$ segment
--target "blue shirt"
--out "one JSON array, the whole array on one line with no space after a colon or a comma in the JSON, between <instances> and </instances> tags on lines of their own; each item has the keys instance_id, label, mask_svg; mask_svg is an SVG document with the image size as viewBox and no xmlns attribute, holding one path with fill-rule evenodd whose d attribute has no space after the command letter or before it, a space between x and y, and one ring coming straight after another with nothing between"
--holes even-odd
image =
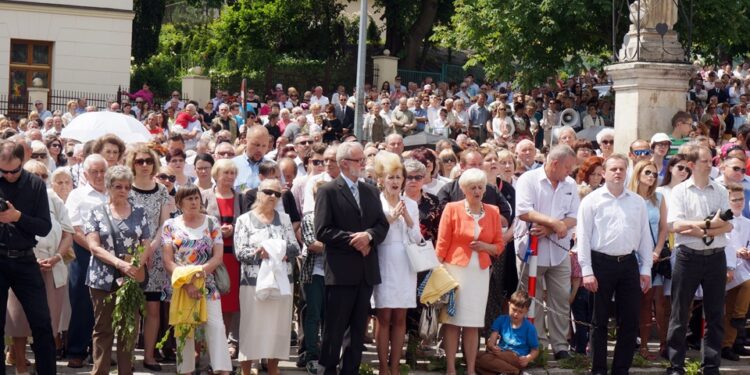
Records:
<instances>
[{"instance_id":1,"label":"blue shirt","mask_svg":"<svg viewBox=\"0 0 750 375\"><path fill-rule=\"evenodd\" d=\"M415 117L422 117L427 118L427 110L420 107L417 107L413 112ZM419 131L424 131L426 126L426 122L424 121L417 121L416 126L416 130Z\"/></svg>"},{"instance_id":2,"label":"blue shirt","mask_svg":"<svg viewBox=\"0 0 750 375\"><path fill-rule=\"evenodd\" d=\"M500 336L498 347L504 350L512 351L521 356L525 356L529 354L532 349L537 349L539 345L536 330L534 326L528 319L524 318L520 328L512 328L511 320L509 315L500 315L493 323L491 327L491 332L498 332Z\"/></svg>"},{"instance_id":3,"label":"blue shirt","mask_svg":"<svg viewBox=\"0 0 750 375\"><path fill-rule=\"evenodd\" d=\"M265 159L263 158L257 161L252 161L245 153L232 159L237 168L237 175L234 186L235 190L239 192L243 192L248 189L253 189L257 188L260 182L259 175L259 164Z\"/></svg>"}]
</instances>

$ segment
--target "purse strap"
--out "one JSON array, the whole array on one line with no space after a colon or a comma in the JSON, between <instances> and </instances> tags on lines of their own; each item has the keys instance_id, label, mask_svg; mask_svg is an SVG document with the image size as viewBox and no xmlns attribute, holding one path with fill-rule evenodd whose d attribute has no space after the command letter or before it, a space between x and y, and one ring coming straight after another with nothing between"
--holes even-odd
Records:
<instances>
[{"instance_id":1,"label":"purse strap","mask_svg":"<svg viewBox=\"0 0 750 375\"><path fill-rule=\"evenodd\" d=\"M104 215L107 222L108 228L114 244L115 253L116 257L125 253L124 245L120 241L121 236L120 231L118 226L113 225L111 218L112 213L109 208L108 203L105 203L104 206L105 215Z\"/></svg>"}]
</instances>

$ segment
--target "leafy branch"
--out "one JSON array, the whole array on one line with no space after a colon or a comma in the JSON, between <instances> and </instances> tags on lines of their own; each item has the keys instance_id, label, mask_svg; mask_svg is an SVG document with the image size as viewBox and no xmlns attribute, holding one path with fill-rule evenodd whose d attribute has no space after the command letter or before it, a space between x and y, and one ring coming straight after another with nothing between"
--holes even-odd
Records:
<instances>
[{"instance_id":1,"label":"leafy branch","mask_svg":"<svg viewBox=\"0 0 750 375\"><path fill-rule=\"evenodd\" d=\"M112 316L112 323L115 336L124 340L125 350L132 353L135 345L135 341L138 332L139 314L145 314L145 296L139 282L132 278L128 277L124 277L124 281L114 294L115 301L115 305ZM139 269L141 256L144 251L144 247L140 245L136 247L128 249L127 253L131 257L130 264ZM107 302L111 301L112 295L107 296Z\"/></svg>"}]
</instances>

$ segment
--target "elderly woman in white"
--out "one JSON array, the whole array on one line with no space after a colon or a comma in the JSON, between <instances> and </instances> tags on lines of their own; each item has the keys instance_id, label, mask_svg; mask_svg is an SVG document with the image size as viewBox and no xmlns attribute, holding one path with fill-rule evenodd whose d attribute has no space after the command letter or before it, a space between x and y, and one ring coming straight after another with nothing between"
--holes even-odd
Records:
<instances>
[{"instance_id":1,"label":"elderly woman in white","mask_svg":"<svg viewBox=\"0 0 750 375\"><path fill-rule=\"evenodd\" d=\"M62 257L71 250L74 230L63 201L52 190L48 189L48 199L52 229L46 237L36 237L38 242L34 248L34 252L42 272L50 314L53 332L57 334L59 327L62 307L67 295L67 269ZM9 292L5 330L6 335L13 338L13 352L15 356L16 374L28 373L25 356L27 337L31 336L31 331L20 303L11 290ZM49 178L49 171L44 163L34 160L30 160L24 164L24 169L40 178L46 182Z\"/></svg>"}]
</instances>

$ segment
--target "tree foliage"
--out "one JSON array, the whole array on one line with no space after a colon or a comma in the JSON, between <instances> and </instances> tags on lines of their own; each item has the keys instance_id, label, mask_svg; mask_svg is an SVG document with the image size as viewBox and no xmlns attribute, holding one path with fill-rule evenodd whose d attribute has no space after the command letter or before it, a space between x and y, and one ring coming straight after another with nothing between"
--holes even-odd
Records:
<instances>
[{"instance_id":1,"label":"tree foliage","mask_svg":"<svg viewBox=\"0 0 750 375\"><path fill-rule=\"evenodd\" d=\"M132 25L131 48L131 55L133 56L135 63L141 63L147 60L158 49L159 37L165 10L165 0L133 0L133 6L134 16Z\"/></svg>"},{"instance_id":2,"label":"tree foliage","mask_svg":"<svg viewBox=\"0 0 750 375\"><path fill-rule=\"evenodd\" d=\"M604 57L612 55L612 0L455 0L455 12L449 26L438 26L434 39L444 46L469 51L467 66L483 65L487 77L514 81L522 87L530 87L546 81L548 77L557 74L563 67L581 65L585 56L594 56L595 60L606 61ZM750 30L748 15L750 8L750 0L741 0L728 2L721 0L680 0L680 17L676 26L683 44L687 46L691 3L693 8L692 33L692 52L716 59L725 59L748 51L750 44L746 36ZM627 0L615 0L617 33L614 47L618 50L629 24Z\"/></svg>"}]
</instances>

